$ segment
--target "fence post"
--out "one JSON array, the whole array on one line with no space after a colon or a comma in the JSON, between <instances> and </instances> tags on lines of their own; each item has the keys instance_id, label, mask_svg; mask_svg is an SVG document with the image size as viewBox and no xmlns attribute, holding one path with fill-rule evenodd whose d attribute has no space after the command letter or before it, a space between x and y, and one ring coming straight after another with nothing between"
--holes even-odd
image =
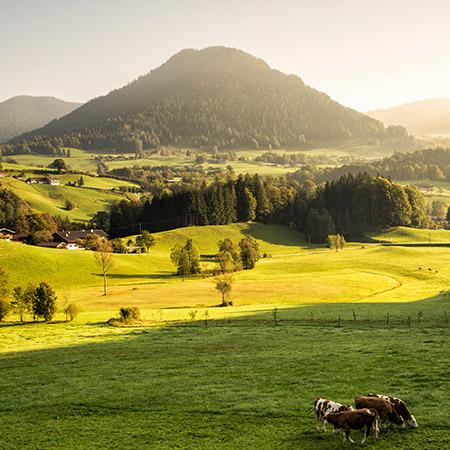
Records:
<instances>
[{"instance_id":1,"label":"fence post","mask_svg":"<svg viewBox=\"0 0 450 450\"><path fill-rule=\"evenodd\" d=\"M389 313L387 313L386 318L386 325L389 325L389 321L390 317Z\"/></svg>"}]
</instances>

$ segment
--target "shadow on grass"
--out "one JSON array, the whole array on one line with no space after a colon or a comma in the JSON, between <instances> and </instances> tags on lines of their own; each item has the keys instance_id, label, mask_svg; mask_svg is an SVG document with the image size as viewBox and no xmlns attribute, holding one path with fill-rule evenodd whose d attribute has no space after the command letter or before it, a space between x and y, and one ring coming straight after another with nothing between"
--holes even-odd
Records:
<instances>
[{"instance_id":1,"label":"shadow on grass","mask_svg":"<svg viewBox=\"0 0 450 450\"><path fill-rule=\"evenodd\" d=\"M249 234L255 238L264 241L268 244L297 247L308 247L308 238L304 233L285 227L280 226L281 228L285 228L289 233L288 239L285 234L275 234L272 229L268 230L263 224L255 223L248 223L244 234ZM311 248L322 248L323 246L312 245ZM295 242L291 240L295 238Z\"/></svg>"},{"instance_id":2,"label":"shadow on grass","mask_svg":"<svg viewBox=\"0 0 450 450\"><path fill-rule=\"evenodd\" d=\"M163 278L164 279L172 278L176 275L173 273L161 273L157 274L154 273L150 274L108 274L106 279L150 279L150 280ZM90 274L96 277L103 278L103 274L97 273L92 273Z\"/></svg>"}]
</instances>

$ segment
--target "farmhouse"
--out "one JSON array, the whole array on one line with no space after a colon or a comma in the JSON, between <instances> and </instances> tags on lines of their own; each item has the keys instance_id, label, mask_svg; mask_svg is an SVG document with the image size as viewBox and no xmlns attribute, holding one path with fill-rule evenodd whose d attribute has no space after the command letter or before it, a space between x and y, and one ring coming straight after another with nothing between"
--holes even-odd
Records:
<instances>
[{"instance_id":1,"label":"farmhouse","mask_svg":"<svg viewBox=\"0 0 450 450\"><path fill-rule=\"evenodd\" d=\"M3 240L10 241L13 239L13 235L16 233L13 231L5 228L1 228L0 231L0 239Z\"/></svg>"},{"instance_id":2,"label":"farmhouse","mask_svg":"<svg viewBox=\"0 0 450 450\"><path fill-rule=\"evenodd\" d=\"M103 239L109 236L108 234L102 230L95 230L91 229L86 231L64 231L53 233L53 243L61 243L64 245L61 247L57 246L56 248L64 248L70 250L77 250L82 248L76 242L81 239L86 239L90 235L97 235Z\"/></svg>"},{"instance_id":3,"label":"farmhouse","mask_svg":"<svg viewBox=\"0 0 450 450\"><path fill-rule=\"evenodd\" d=\"M46 177L42 177L28 178L25 183L32 184L41 184L56 185L60 185L60 179L55 177L51 177L50 176Z\"/></svg>"}]
</instances>

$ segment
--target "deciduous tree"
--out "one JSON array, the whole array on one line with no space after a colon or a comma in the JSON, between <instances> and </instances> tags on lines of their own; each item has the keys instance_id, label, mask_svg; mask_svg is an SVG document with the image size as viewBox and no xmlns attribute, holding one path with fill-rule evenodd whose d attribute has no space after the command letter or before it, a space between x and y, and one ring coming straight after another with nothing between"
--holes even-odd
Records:
<instances>
[{"instance_id":1,"label":"deciduous tree","mask_svg":"<svg viewBox=\"0 0 450 450\"><path fill-rule=\"evenodd\" d=\"M95 260L102 270L104 281L104 295L107 295L107 273L115 266L115 262L113 253L113 249L110 243L106 239L100 241L94 253Z\"/></svg>"}]
</instances>

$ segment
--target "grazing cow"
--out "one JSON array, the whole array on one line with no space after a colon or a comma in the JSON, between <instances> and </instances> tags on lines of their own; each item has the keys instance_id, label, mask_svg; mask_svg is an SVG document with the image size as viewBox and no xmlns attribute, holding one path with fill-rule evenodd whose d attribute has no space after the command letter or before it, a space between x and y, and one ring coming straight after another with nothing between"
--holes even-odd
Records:
<instances>
[{"instance_id":1,"label":"grazing cow","mask_svg":"<svg viewBox=\"0 0 450 450\"><path fill-rule=\"evenodd\" d=\"M315 414L316 424L316 428L319 433L320 431L319 425L321 420L323 430L325 433L326 429L324 419L323 419L326 414L334 412L347 411L354 410L349 404L345 406L339 403L329 400L321 398L317 398L314 403L314 407L311 411L313 410ZM335 433L335 429L333 429L333 436Z\"/></svg>"},{"instance_id":2,"label":"grazing cow","mask_svg":"<svg viewBox=\"0 0 450 450\"><path fill-rule=\"evenodd\" d=\"M419 270L422 270L424 268L420 267L419 266Z\"/></svg>"},{"instance_id":3,"label":"grazing cow","mask_svg":"<svg viewBox=\"0 0 450 450\"><path fill-rule=\"evenodd\" d=\"M363 445L372 428L374 429L375 439L378 439L378 434L379 430L377 424L377 420L378 414L376 410L372 408L330 413L324 416L324 421L332 425L340 431L342 431L344 436L343 443L345 443L347 439L352 443L356 444L356 442L350 438L349 434L351 430L357 430L365 428L364 438L361 442Z\"/></svg>"},{"instance_id":4,"label":"grazing cow","mask_svg":"<svg viewBox=\"0 0 450 450\"><path fill-rule=\"evenodd\" d=\"M396 410L393 406L389 401L382 398L367 396L369 397L355 397L355 405L357 409L367 408L371 408L376 409L379 415L380 419L380 427L385 426L389 423L398 425L401 430L406 426L403 420L399 415Z\"/></svg>"},{"instance_id":5,"label":"grazing cow","mask_svg":"<svg viewBox=\"0 0 450 450\"><path fill-rule=\"evenodd\" d=\"M376 394L368 394L368 397L374 397L381 398L387 400L391 403L398 414L408 425L416 429L418 426L417 422L414 416L408 410L404 401L398 398L394 397Z\"/></svg>"},{"instance_id":6,"label":"grazing cow","mask_svg":"<svg viewBox=\"0 0 450 450\"><path fill-rule=\"evenodd\" d=\"M428 268L429 271L432 271L432 268Z\"/></svg>"}]
</instances>

